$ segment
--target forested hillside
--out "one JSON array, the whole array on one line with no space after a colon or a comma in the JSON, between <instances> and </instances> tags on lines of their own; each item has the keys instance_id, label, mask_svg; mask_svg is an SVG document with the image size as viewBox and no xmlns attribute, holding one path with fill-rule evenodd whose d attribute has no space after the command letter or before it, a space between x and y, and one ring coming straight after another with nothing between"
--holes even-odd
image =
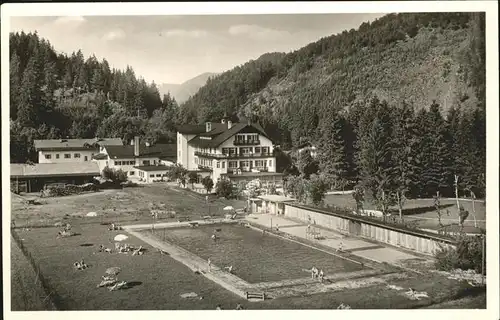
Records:
<instances>
[{"instance_id":1,"label":"forested hillside","mask_svg":"<svg viewBox=\"0 0 500 320\"><path fill-rule=\"evenodd\" d=\"M480 13L412 13L408 14L390 14L370 23L363 23L358 30L352 30L321 39L289 54L269 54L219 75L210 81L195 95L181 106L181 120L189 122L200 122L219 119L225 112L258 120L284 144L297 146L301 136L316 141L319 120L334 110L341 110L360 102L369 101L374 94L391 105L399 104L404 101L417 109L428 108L434 100L446 111L452 107L467 109L484 108L485 67L484 50L484 15Z\"/></svg>"},{"instance_id":2,"label":"forested hillside","mask_svg":"<svg viewBox=\"0 0 500 320\"><path fill-rule=\"evenodd\" d=\"M32 143L33 139L55 139L64 137L77 138L110 137L119 137L127 141L137 134L152 141L175 142L175 132L174 125L177 119L178 107L176 101L166 94L162 99L155 84L148 84L141 78L137 78L131 66L123 70L111 69L107 60L98 61L93 55L85 59L81 50L69 56L56 52L49 42L32 33L28 33L10 33L10 102L11 162L23 162L34 157Z\"/></svg>"}]
</instances>

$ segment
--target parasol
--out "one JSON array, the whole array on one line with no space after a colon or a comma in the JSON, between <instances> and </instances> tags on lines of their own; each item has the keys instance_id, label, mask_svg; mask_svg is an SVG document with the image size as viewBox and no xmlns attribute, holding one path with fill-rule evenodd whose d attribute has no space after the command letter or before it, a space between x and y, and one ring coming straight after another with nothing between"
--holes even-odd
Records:
<instances>
[{"instance_id":1,"label":"parasol","mask_svg":"<svg viewBox=\"0 0 500 320\"><path fill-rule=\"evenodd\" d=\"M111 267L106 270L106 274L110 275L114 275L114 276L118 275L121 271L121 268L117 267Z\"/></svg>"},{"instance_id":2,"label":"parasol","mask_svg":"<svg viewBox=\"0 0 500 320\"><path fill-rule=\"evenodd\" d=\"M129 236L127 236L123 234L118 234L120 235L115 236L114 241L123 241L129 238L127 237Z\"/></svg>"}]
</instances>

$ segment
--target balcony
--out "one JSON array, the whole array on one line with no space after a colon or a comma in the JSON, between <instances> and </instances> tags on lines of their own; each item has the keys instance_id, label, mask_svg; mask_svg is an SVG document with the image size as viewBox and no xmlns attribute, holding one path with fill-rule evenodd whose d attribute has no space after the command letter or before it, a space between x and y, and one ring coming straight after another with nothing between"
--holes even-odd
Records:
<instances>
[{"instance_id":1,"label":"balcony","mask_svg":"<svg viewBox=\"0 0 500 320\"><path fill-rule=\"evenodd\" d=\"M227 174L238 174L238 170L240 172L253 172L258 173L254 171L251 170L255 170L259 172L269 172L268 167L240 167L238 168L231 168L227 170Z\"/></svg>"},{"instance_id":2,"label":"balcony","mask_svg":"<svg viewBox=\"0 0 500 320\"><path fill-rule=\"evenodd\" d=\"M203 170L208 170L212 171L213 170L212 167L208 166L200 165L198 165L198 169Z\"/></svg>"},{"instance_id":3,"label":"balcony","mask_svg":"<svg viewBox=\"0 0 500 320\"><path fill-rule=\"evenodd\" d=\"M233 154L221 154L207 153L196 151L193 153L197 156L209 158L224 159L246 158L255 158L270 157L274 157L274 153L261 153Z\"/></svg>"},{"instance_id":4,"label":"balcony","mask_svg":"<svg viewBox=\"0 0 500 320\"><path fill-rule=\"evenodd\" d=\"M260 141L259 139L255 140L236 140L236 138L233 142L233 143L235 146L244 145L260 145Z\"/></svg>"}]
</instances>

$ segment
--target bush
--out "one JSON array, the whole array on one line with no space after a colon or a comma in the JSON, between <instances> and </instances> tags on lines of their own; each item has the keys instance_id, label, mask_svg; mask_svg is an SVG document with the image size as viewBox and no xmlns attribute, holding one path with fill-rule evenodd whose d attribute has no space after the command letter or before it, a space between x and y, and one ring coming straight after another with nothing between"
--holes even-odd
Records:
<instances>
[{"instance_id":1,"label":"bush","mask_svg":"<svg viewBox=\"0 0 500 320\"><path fill-rule=\"evenodd\" d=\"M437 251L435 255L436 260L435 265L438 270L449 271L456 269L468 270L470 269L474 270L478 273L482 272L483 255L482 249L483 241L482 236L471 236L463 234L458 236L456 248L443 248ZM484 254L486 254L486 248L485 246ZM484 275L487 270L483 270Z\"/></svg>"},{"instance_id":2,"label":"bush","mask_svg":"<svg viewBox=\"0 0 500 320\"><path fill-rule=\"evenodd\" d=\"M110 180L117 184L123 183L124 182L128 180L127 173L120 169L118 170L107 167L105 167L102 172L102 177L105 179Z\"/></svg>"},{"instance_id":3,"label":"bush","mask_svg":"<svg viewBox=\"0 0 500 320\"><path fill-rule=\"evenodd\" d=\"M208 176L207 176L203 178L201 182L207 191L207 193L210 193L213 188L214 184L212 179Z\"/></svg>"},{"instance_id":4,"label":"bush","mask_svg":"<svg viewBox=\"0 0 500 320\"><path fill-rule=\"evenodd\" d=\"M221 180L217 182L216 187L216 195L219 197L223 197L227 199L233 197L233 187L232 183L228 180Z\"/></svg>"}]
</instances>

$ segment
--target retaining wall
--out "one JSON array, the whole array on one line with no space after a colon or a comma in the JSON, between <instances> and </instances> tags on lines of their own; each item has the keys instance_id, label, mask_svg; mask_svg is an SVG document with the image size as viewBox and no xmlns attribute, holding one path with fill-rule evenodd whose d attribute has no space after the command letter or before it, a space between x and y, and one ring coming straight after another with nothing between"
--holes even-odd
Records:
<instances>
[{"instance_id":1,"label":"retaining wall","mask_svg":"<svg viewBox=\"0 0 500 320\"><path fill-rule=\"evenodd\" d=\"M305 222L309 222L309 218L318 225L347 235L356 236L376 241L411 250L421 254L432 255L442 247L454 247L455 244L453 240L431 235L424 233L420 233L418 230L412 231L384 225L377 223L349 217L334 213L306 207L294 204L285 204L285 216L301 220Z\"/></svg>"}]
</instances>

